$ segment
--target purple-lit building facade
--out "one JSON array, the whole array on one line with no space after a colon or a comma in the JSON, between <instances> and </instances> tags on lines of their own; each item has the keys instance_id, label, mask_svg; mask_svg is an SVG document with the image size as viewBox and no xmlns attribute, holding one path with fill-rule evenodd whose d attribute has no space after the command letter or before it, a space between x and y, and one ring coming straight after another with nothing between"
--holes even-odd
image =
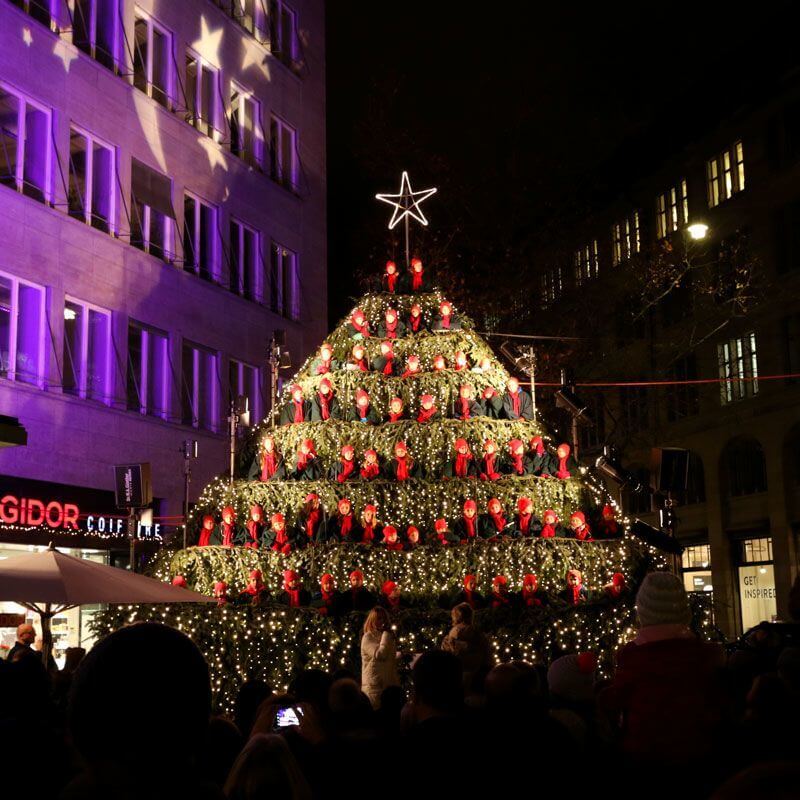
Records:
<instances>
[{"instance_id":1,"label":"purple-lit building facade","mask_svg":"<svg viewBox=\"0 0 800 800\"><path fill-rule=\"evenodd\" d=\"M192 496L227 464L226 419L230 396L247 394L253 416L262 417L268 405L267 343L274 330L283 329L295 363L317 345L327 330L324 6L321 0L73 0L0 0L0 414L18 417L28 432L28 446L0 450L0 493L71 503L71 495L81 496L81 512L109 512L114 464L150 461L158 516L180 515L183 501L182 441L199 441L199 459L193 463Z\"/></svg>"}]
</instances>

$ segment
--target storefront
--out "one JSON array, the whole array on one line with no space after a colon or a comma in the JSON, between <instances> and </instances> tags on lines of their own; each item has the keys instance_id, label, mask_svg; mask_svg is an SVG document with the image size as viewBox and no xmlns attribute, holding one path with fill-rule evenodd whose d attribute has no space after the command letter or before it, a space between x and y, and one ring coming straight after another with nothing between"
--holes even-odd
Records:
<instances>
[{"instance_id":1,"label":"storefront","mask_svg":"<svg viewBox=\"0 0 800 800\"><path fill-rule=\"evenodd\" d=\"M772 547L772 537L765 536L754 538L742 538L737 541L737 561L736 568L742 633L764 621L774 621L777 617L776 593Z\"/></svg>"},{"instance_id":2,"label":"storefront","mask_svg":"<svg viewBox=\"0 0 800 800\"><path fill-rule=\"evenodd\" d=\"M130 541L127 516L116 508L113 492L0 476L0 561L21 555L46 549L51 542L62 552L75 557L124 568L129 565ZM62 666L66 647L90 647L93 642L90 626L92 616L101 606L87 606L64 611L53 619L54 656L58 665ZM0 658L14 644L17 624L29 620L39 632L38 616L15 603L0 601ZM152 554L171 530L156 516L146 524L139 523L136 527L136 554L142 558Z\"/></svg>"}]
</instances>

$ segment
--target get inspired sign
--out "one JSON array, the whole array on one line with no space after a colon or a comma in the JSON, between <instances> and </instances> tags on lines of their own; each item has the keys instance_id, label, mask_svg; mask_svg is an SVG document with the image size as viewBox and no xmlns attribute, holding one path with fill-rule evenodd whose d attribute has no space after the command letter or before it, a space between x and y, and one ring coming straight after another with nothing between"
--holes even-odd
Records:
<instances>
[{"instance_id":1,"label":"get inspired sign","mask_svg":"<svg viewBox=\"0 0 800 800\"><path fill-rule=\"evenodd\" d=\"M772 563L764 565L749 565L739 567L739 585L742 621L742 630L746 631L763 621L772 621L777 615L774 570Z\"/></svg>"}]
</instances>

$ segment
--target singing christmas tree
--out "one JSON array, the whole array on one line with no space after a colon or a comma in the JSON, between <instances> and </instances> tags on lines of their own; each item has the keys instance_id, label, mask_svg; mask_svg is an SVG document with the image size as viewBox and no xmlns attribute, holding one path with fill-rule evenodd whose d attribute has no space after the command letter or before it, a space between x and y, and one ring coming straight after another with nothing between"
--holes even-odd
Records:
<instances>
[{"instance_id":1,"label":"singing christmas tree","mask_svg":"<svg viewBox=\"0 0 800 800\"><path fill-rule=\"evenodd\" d=\"M241 681L259 676L280 687L298 668L356 666L363 612L380 601L395 614L402 651L410 655L437 644L449 628L449 607L465 598L478 609L478 622L490 636L498 660L517 658L544 663L564 651L595 650L603 666L633 625L632 596L645 571L664 564L655 550L633 538L598 481L571 457L571 443L553 440L536 416L531 396L498 360L469 317L432 285L423 262L408 251L408 218L428 224L418 204L436 190L413 192L405 172L399 194L378 196L395 207L390 226L406 222L406 265L385 264L381 291L365 294L283 388L277 407L251 431L238 452L238 479L219 478L203 490L191 524L193 545L181 551L163 551L154 571L165 581L181 576L191 588L220 597L218 609L176 608L156 616L186 630L198 643L210 662L218 708L229 708ZM102 624L155 616L144 608L107 613Z\"/></svg>"}]
</instances>

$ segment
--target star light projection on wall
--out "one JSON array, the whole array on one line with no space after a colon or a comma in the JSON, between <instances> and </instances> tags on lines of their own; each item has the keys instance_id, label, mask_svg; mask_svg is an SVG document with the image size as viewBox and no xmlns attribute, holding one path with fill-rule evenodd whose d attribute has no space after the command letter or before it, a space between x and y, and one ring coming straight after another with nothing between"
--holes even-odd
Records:
<instances>
[{"instance_id":1,"label":"star light projection on wall","mask_svg":"<svg viewBox=\"0 0 800 800\"><path fill-rule=\"evenodd\" d=\"M394 207L392 215L388 225L389 230L393 229L402 221L405 225L405 240L406 264L410 264L409 239L409 221L413 218L424 226L428 226L428 221L419 205L438 191L437 187L416 191L412 190L409 177L407 171L402 171L400 191L396 194L384 193L375 194L375 198Z\"/></svg>"}]
</instances>

